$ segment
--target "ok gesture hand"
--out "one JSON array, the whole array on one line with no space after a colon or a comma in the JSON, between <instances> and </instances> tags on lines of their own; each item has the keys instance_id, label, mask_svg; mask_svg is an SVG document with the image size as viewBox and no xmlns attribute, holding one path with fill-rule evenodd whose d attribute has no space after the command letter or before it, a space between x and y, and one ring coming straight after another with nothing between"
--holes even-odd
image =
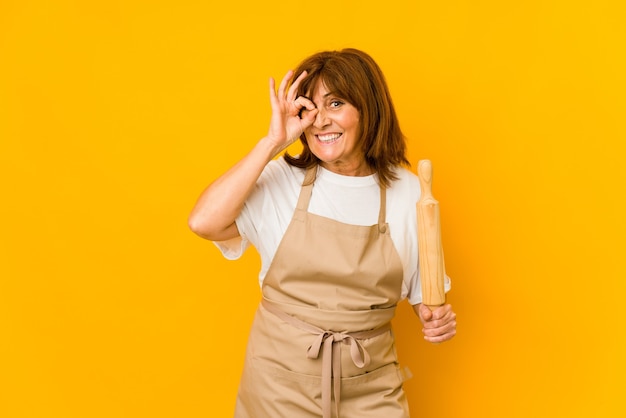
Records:
<instances>
[{"instance_id":1,"label":"ok gesture hand","mask_svg":"<svg viewBox=\"0 0 626 418\"><path fill-rule=\"evenodd\" d=\"M295 97L300 82L308 75L306 71L302 72L288 89L287 87L294 74L291 69L284 77L279 87L277 93L276 91L274 78L270 78L270 100L272 113L269 130L267 137L273 143L277 150L277 153L286 148L298 139L305 129L309 127L313 123L318 112L313 102L304 96ZM300 114L303 108L310 110L301 117Z\"/></svg>"}]
</instances>

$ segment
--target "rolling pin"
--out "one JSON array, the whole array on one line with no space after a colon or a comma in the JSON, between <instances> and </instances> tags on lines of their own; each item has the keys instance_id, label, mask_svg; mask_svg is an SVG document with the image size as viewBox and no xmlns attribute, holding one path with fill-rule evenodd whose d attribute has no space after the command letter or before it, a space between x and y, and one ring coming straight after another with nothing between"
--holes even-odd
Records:
<instances>
[{"instance_id":1,"label":"rolling pin","mask_svg":"<svg viewBox=\"0 0 626 418\"><path fill-rule=\"evenodd\" d=\"M420 199L416 205L417 211L418 243L418 262L422 293L422 302L432 310L444 304L445 300L444 280L445 276L445 270L441 235L439 203L432 195L432 184L433 172L430 160L420 160L417 168L421 191Z\"/></svg>"}]
</instances>

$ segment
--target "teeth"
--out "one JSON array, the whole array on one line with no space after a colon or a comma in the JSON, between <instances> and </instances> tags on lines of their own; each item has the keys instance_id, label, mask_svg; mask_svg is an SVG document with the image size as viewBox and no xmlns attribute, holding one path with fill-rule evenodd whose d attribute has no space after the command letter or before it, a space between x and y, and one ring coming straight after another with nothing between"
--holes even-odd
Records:
<instances>
[{"instance_id":1,"label":"teeth","mask_svg":"<svg viewBox=\"0 0 626 418\"><path fill-rule=\"evenodd\" d=\"M318 134L318 138L321 142L325 142L328 143L333 141L339 138L342 135L339 133L335 133L337 134L319 135Z\"/></svg>"}]
</instances>

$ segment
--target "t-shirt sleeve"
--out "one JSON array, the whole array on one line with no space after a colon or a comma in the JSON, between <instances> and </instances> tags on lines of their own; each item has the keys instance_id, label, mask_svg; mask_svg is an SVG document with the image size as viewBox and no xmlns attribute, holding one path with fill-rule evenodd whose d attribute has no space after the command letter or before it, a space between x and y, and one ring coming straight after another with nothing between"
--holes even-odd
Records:
<instances>
[{"instance_id":1,"label":"t-shirt sleeve","mask_svg":"<svg viewBox=\"0 0 626 418\"><path fill-rule=\"evenodd\" d=\"M224 257L229 260L235 260L240 258L248 247L250 246L250 242L246 238L242 236L238 236L229 240L223 241L214 241L214 243L221 252Z\"/></svg>"}]
</instances>

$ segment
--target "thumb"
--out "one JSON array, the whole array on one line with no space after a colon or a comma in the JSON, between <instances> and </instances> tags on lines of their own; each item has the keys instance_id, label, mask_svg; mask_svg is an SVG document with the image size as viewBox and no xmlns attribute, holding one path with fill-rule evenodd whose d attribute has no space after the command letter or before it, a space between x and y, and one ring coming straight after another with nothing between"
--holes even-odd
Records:
<instances>
[{"instance_id":1,"label":"thumb","mask_svg":"<svg viewBox=\"0 0 626 418\"><path fill-rule=\"evenodd\" d=\"M431 310L426 305L422 304L421 304L419 309L420 317L421 317L423 322L427 322L431 320L433 316L433 314Z\"/></svg>"},{"instance_id":2,"label":"thumb","mask_svg":"<svg viewBox=\"0 0 626 418\"><path fill-rule=\"evenodd\" d=\"M302 118L301 116L302 126L304 127L308 127L314 123L318 112L318 109L313 106L310 109L309 106L306 106L306 112L302 112Z\"/></svg>"}]
</instances>

